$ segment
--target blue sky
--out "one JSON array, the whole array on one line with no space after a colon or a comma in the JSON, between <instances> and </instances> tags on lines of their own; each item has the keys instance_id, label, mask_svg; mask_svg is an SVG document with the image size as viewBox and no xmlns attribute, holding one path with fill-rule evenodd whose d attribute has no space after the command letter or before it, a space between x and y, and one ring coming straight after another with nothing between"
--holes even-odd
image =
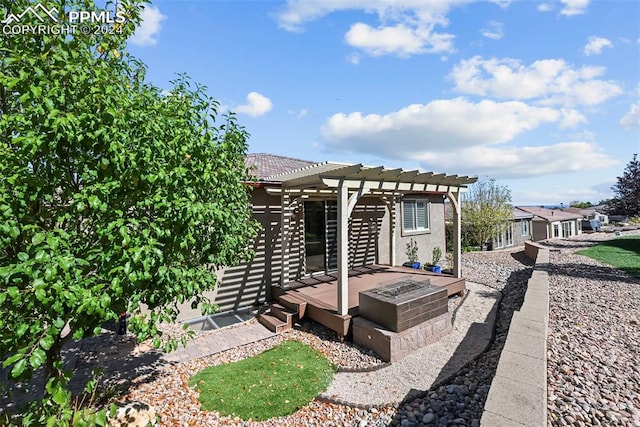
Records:
<instances>
[{"instance_id":1,"label":"blue sky","mask_svg":"<svg viewBox=\"0 0 640 427\"><path fill-rule=\"evenodd\" d=\"M329 160L495 178L511 189L514 204L567 204L573 200L597 202L612 195L610 188L635 153L640 153L640 2L635 0L489 1L456 0L221 1L158 0L144 10L144 22L129 43L129 51L149 66L148 80L165 89L176 73L186 72L226 108L237 113L239 121L250 132L249 151L273 153L313 161Z\"/></svg>"}]
</instances>

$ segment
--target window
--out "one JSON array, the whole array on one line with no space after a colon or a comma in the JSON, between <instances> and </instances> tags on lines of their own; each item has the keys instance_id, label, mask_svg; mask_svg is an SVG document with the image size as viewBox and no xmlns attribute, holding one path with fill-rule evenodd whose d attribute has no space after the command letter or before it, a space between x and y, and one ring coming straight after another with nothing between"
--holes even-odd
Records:
<instances>
[{"instance_id":1,"label":"window","mask_svg":"<svg viewBox=\"0 0 640 427\"><path fill-rule=\"evenodd\" d=\"M568 237L572 236L572 226L570 221L565 221L567 222L562 222L562 237Z\"/></svg>"},{"instance_id":2,"label":"window","mask_svg":"<svg viewBox=\"0 0 640 427\"><path fill-rule=\"evenodd\" d=\"M496 235L494 239L494 249L499 249L510 246L513 246L514 242L513 237L514 223L508 223L504 228L504 229L499 231Z\"/></svg>"},{"instance_id":3,"label":"window","mask_svg":"<svg viewBox=\"0 0 640 427\"><path fill-rule=\"evenodd\" d=\"M505 232L505 242L506 246L513 246L514 243L513 238L513 224L511 223L507 225Z\"/></svg>"},{"instance_id":4,"label":"window","mask_svg":"<svg viewBox=\"0 0 640 427\"><path fill-rule=\"evenodd\" d=\"M553 226L553 237L555 238L559 237L559 225L558 223L554 223Z\"/></svg>"},{"instance_id":5,"label":"window","mask_svg":"<svg viewBox=\"0 0 640 427\"><path fill-rule=\"evenodd\" d=\"M429 202L425 199L405 199L402 204L403 212L403 231L407 232L418 231L425 231L429 229Z\"/></svg>"},{"instance_id":6,"label":"window","mask_svg":"<svg viewBox=\"0 0 640 427\"><path fill-rule=\"evenodd\" d=\"M529 236L530 232L529 231L530 224L528 220L522 220L521 223L521 235L524 236Z\"/></svg>"}]
</instances>

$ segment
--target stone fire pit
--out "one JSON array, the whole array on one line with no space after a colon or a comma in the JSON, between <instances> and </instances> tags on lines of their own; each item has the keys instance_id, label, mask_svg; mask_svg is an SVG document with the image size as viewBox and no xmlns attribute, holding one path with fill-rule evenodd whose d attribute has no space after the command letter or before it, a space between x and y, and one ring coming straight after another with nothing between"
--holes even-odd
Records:
<instances>
[{"instance_id":1,"label":"stone fire pit","mask_svg":"<svg viewBox=\"0 0 640 427\"><path fill-rule=\"evenodd\" d=\"M448 312L446 288L431 285L428 278L415 279L410 276L407 278L401 279L392 283L383 285L375 289L359 293L359 315L394 332L400 332Z\"/></svg>"},{"instance_id":2,"label":"stone fire pit","mask_svg":"<svg viewBox=\"0 0 640 427\"><path fill-rule=\"evenodd\" d=\"M353 339L355 343L374 350L385 361L395 361L422 347L438 340L450 332L452 328L450 316L448 312L448 301L446 288L433 285L424 276L408 275L408 276L368 291L359 292L359 316L353 319Z\"/></svg>"}]
</instances>

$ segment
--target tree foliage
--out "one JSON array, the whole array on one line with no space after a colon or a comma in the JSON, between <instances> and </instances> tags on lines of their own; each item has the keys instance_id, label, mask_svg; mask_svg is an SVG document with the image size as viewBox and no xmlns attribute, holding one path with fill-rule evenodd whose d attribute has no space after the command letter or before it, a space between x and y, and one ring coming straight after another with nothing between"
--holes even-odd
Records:
<instances>
[{"instance_id":1,"label":"tree foliage","mask_svg":"<svg viewBox=\"0 0 640 427\"><path fill-rule=\"evenodd\" d=\"M573 201L571 202L570 203L570 207L582 209L589 208L595 205L588 201L587 202L577 201Z\"/></svg>"},{"instance_id":2,"label":"tree foliage","mask_svg":"<svg viewBox=\"0 0 640 427\"><path fill-rule=\"evenodd\" d=\"M495 179L481 179L471 186L468 191L464 193L461 216L463 240L474 245L483 245L505 227L512 218L513 212L511 204L511 195L508 187L499 185Z\"/></svg>"},{"instance_id":3,"label":"tree foliage","mask_svg":"<svg viewBox=\"0 0 640 427\"><path fill-rule=\"evenodd\" d=\"M640 161L635 153L632 159L628 164L625 169L622 176L617 177L617 182L612 188L616 196L607 202L609 214L616 215L622 215L630 217L640 216Z\"/></svg>"},{"instance_id":4,"label":"tree foliage","mask_svg":"<svg viewBox=\"0 0 640 427\"><path fill-rule=\"evenodd\" d=\"M195 303L208 303L201 295L216 285L214 270L252 256L248 245L257 228L251 217L246 181L250 178L244 163L248 135L232 116L218 118L216 101L207 96L204 88L180 75L168 92L145 82L145 66L126 52L126 41L139 21L140 4L135 0L118 2L129 20L113 26L112 34L86 35L20 34L0 37L0 313L0 353L13 381L27 380L40 367L46 368L45 404L54 413L69 402L68 373L64 373L60 353L64 342L97 334L102 323L125 311L133 314L129 328L141 338L158 337L157 322L175 320L177 305L195 298ZM113 3L100 10L91 0L42 1L44 7L62 10L113 11ZM26 0L2 0L0 14L19 13L32 3ZM36 18L25 14L24 20Z\"/></svg>"}]
</instances>

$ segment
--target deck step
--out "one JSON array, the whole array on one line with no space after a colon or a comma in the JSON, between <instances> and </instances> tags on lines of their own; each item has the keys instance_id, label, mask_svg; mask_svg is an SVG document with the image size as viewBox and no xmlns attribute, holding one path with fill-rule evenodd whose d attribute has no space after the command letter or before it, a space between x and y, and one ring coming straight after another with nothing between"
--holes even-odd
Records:
<instances>
[{"instance_id":1,"label":"deck step","mask_svg":"<svg viewBox=\"0 0 640 427\"><path fill-rule=\"evenodd\" d=\"M278 333L283 332L292 328L291 324L290 324L267 312L268 313L263 313L259 315L258 320L259 322L273 332Z\"/></svg>"},{"instance_id":2,"label":"deck step","mask_svg":"<svg viewBox=\"0 0 640 427\"><path fill-rule=\"evenodd\" d=\"M291 325L292 325L298 320L297 311L291 308L289 308L277 303L273 303L270 307L270 314Z\"/></svg>"},{"instance_id":3,"label":"deck step","mask_svg":"<svg viewBox=\"0 0 640 427\"><path fill-rule=\"evenodd\" d=\"M296 296L291 294L285 293L277 298L278 302L285 307L296 312L298 316L298 319L302 319L305 314L307 302Z\"/></svg>"}]
</instances>

